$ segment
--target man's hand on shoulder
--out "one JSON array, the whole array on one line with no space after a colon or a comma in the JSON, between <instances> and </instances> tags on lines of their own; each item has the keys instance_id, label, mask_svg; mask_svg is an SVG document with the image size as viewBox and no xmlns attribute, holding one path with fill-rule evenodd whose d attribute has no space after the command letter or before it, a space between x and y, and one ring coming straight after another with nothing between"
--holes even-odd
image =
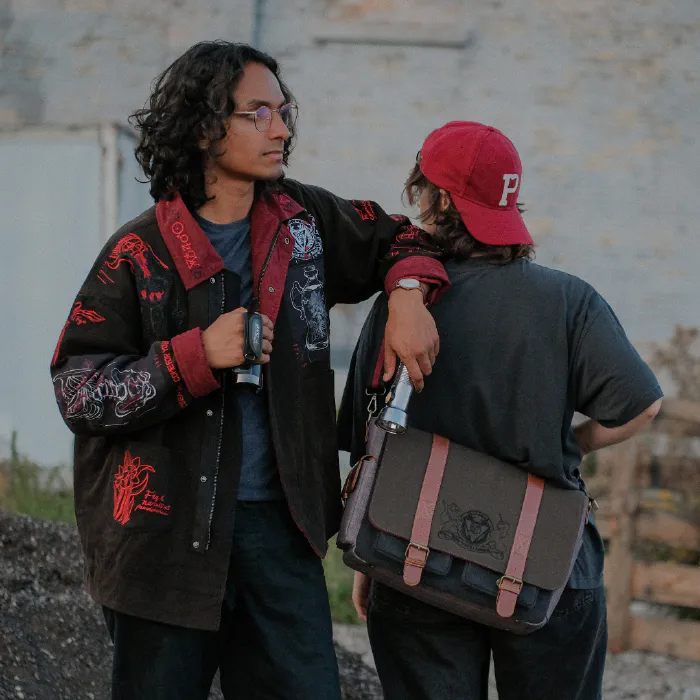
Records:
<instances>
[{"instance_id":1,"label":"man's hand on shoulder","mask_svg":"<svg viewBox=\"0 0 700 700\"><path fill-rule=\"evenodd\" d=\"M424 384L423 377L431 374L433 365L439 350L439 339L434 319L425 306L422 289L399 289L392 291L389 298L389 314L385 332L384 373L384 381L390 380L396 370L396 355L403 362L408 371L415 390L422 391Z\"/></svg>"},{"instance_id":2,"label":"man's hand on shoulder","mask_svg":"<svg viewBox=\"0 0 700 700\"><path fill-rule=\"evenodd\" d=\"M223 369L237 367L245 363L244 348L244 316L246 309L242 307L221 315L202 334L202 339L208 363L212 369ZM265 364L269 362L274 336L272 322L267 316L263 316L263 352L259 364Z\"/></svg>"}]
</instances>

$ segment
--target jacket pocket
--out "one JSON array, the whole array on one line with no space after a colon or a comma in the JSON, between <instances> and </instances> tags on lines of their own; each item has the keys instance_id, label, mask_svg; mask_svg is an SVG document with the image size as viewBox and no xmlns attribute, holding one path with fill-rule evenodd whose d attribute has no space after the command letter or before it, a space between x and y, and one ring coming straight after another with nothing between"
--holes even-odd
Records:
<instances>
[{"instance_id":1,"label":"jacket pocket","mask_svg":"<svg viewBox=\"0 0 700 700\"><path fill-rule=\"evenodd\" d=\"M176 466L174 462L174 453L161 445L134 441L120 441L110 452L106 467L109 474L109 481L102 505L105 511L109 510L113 527L130 531L161 531L171 529L173 516L174 480Z\"/></svg>"}]
</instances>

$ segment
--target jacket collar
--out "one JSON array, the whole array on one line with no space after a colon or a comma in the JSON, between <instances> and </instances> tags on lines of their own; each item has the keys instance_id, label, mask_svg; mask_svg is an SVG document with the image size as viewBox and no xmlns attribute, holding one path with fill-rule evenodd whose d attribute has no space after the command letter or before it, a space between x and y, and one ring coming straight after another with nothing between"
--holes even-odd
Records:
<instances>
[{"instance_id":1,"label":"jacket collar","mask_svg":"<svg viewBox=\"0 0 700 700\"><path fill-rule=\"evenodd\" d=\"M188 291L203 281L221 271L224 267L223 261L189 211L178 192L171 200L160 200L156 206L156 215L159 229L184 285ZM259 274L263 263L279 225L302 212L304 208L290 197L282 192L276 191L268 194L264 194L255 201L251 213L251 240L254 274L255 279Z\"/></svg>"}]
</instances>

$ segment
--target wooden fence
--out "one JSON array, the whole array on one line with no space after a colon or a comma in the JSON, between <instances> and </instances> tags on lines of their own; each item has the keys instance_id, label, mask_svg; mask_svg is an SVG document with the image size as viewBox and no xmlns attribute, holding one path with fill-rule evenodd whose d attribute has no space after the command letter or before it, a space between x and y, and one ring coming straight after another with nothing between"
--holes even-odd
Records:
<instances>
[{"instance_id":1,"label":"wooden fence","mask_svg":"<svg viewBox=\"0 0 700 700\"><path fill-rule=\"evenodd\" d=\"M601 507L596 514L597 525L606 543L605 582L608 598L609 649L614 652L632 649L656 652L700 662L700 516L700 452L694 455L692 441L700 436L700 404L681 400L666 400L660 416L649 431L623 444L601 451L595 473L587 480L590 493L597 498ZM688 616L699 621L686 621L673 616L642 616L629 612L632 600L696 609ZM655 553L652 561L639 559L636 555L643 547ZM671 560L658 560L665 551ZM692 564L676 563L681 560Z\"/></svg>"}]
</instances>

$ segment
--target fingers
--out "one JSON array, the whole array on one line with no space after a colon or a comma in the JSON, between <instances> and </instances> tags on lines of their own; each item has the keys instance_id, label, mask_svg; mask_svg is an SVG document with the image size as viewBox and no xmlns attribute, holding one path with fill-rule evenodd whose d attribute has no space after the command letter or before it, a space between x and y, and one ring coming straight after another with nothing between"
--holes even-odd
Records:
<instances>
[{"instance_id":1,"label":"fingers","mask_svg":"<svg viewBox=\"0 0 700 700\"><path fill-rule=\"evenodd\" d=\"M269 330L273 330L274 325L272 321L265 315L261 315L263 320L263 324L264 328L268 328Z\"/></svg>"},{"instance_id":2,"label":"fingers","mask_svg":"<svg viewBox=\"0 0 700 700\"><path fill-rule=\"evenodd\" d=\"M267 340L271 342L274 340L274 332L272 328L267 326L263 326L263 340Z\"/></svg>"},{"instance_id":3,"label":"fingers","mask_svg":"<svg viewBox=\"0 0 700 700\"><path fill-rule=\"evenodd\" d=\"M415 391L418 392L422 391L424 387L423 373L416 359L409 359L403 360L408 372Z\"/></svg>"},{"instance_id":4,"label":"fingers","mask_svg":"<svg viewBox=\"0 0 700 700\"><path fill-rule=\"evenodd\" d=\"M262 351L263 355L270 355L272 351L272 344L269 340L265 339L264 338L262 345Z\"/></svg>"},{"instance_id":5,"label":"fingers","mask_svg":"<svg viewBox=\"0 0 700 700\"><path fill-rule=\"evenodd\" d=\"M432 368L433 362L430 357L428 352L418 357L417 360L420 369L424 377L430 375L432 372Z\"/></svg>"},{"instance_id":6,"label":"fingers","mask_svg":"<svg viewBox=\"0 0 700 700\"><path fill-rule=\"evenodd\" d=\"M396 368L396 355L389 343L385 343L384 356L384 370L383 381L388 382L394 375Z\"/></svg>"}]
</instances>

